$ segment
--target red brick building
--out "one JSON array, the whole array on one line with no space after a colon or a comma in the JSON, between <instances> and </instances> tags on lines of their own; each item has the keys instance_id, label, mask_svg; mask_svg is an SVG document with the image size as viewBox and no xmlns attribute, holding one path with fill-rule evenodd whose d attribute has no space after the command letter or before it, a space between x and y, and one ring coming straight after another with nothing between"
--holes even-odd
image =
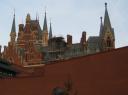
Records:
<instances>
[{"instance_id":1,"label":"red brick building","mask_svg":"<svg viewBox=\"0 0 128 95\"><path fill-rule=\"evenodd\" d=\"M84 56L89 54L93 54L99 52L115 49L115 38L114 29L111 25L111 22L109 16L107 7L107 3L105 3L105 8L104 21L102 21L102 16L101 19L101 23L100 27L99 36L90 36L87 41L86 33L87 34L85 31L83 32L79 43L72 43L72 37L71 35L67 35L67 41L65 41L63 37L53 37L51 23L50 24L50 28L48 32L46 13L45 11L44 21L43 28L42 30L39 21L39 20L36 16L36 20L32 20L30 14L28 13L26 17L26 23L24 24L19 24L19 28L18 33L16 33L15 18L15 13L14 15L11 32L10 35L10 40L7 47L6 45L4 48L4 50L2 54L2 58L7 60L11 63L24 66L29 65L45 64L46 63L50 61L53 61L63 59L68 59L76 57Z\"/></svg>"},{"instance_id":2,"label":"red brick building","mask_svg":"<svg viewBox=\"0 0 128 95\"><path fill-rule=\"evenodd\" d=\"M31 20L31 18L29 14L28 14L26 18L26 22L25 26L22 24L19 25L19 30L17 40L16 39L16 35L15 18L15 14L13 20L12 27L10 35L10 40L8 44L8 46L4 46L4 52L2 54L2 58L7 60L11 63L19 65L24 65L41 64L43 60L43 58L42 53L37 49L35 45L37 40L38 42L39 40L37 36L38 35L36 31L40 29L39 22L38 20L33 20L35 21Z\"/></svg>"}]
</instances>

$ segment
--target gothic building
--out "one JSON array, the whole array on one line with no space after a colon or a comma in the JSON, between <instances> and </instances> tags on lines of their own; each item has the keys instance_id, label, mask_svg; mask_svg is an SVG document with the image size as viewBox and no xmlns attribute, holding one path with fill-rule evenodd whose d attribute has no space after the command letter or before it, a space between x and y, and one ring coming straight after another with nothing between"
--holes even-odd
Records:
<instances>
[{"instance_id":1,"label":"gothic building","mask_svg":"<svg viewBox=\"0 0 128 95\"><path fill-rule=\"evenodd\" d=\"M115 41L114 28L112 28L108 12L107 7L107 3L105 3L105 11L104 20L104 24L102 21L102 16L101 19L100 31L99 36L93 36L89 37L88 42L88 52L91 53L99 52L113 49L115 48Z\"/></svg>"},{"instance_id":2,"label":"gothic building","mask_svg":"<svg viewBox=\"0 0 128 95\"><path fill-rule=\"evenodd\" d=\"M19 27L18 34L16 34L15 17L15 13L14 15L11 32L10 35L10 40L8 44L8 46L4 46L4 50L1 54L1 56L2 58L7 60L11 63L17 64L20 65L35 65L45 63L49 61L61 60L63 59L64 60L75 57L88 55L89 54L93 54L99 52L110 50L115 48L115 42L114 29L112 28L108 12L107 7L107 3L105 3L105 10L104 21L103 23L102 18L101 16L101 20L100 31L99 36L90 36L87 41L86 36L86 31L82 32L80 43L72 43L72 37L71 35L67 35L67 41L65 41L63 37L54 37L53 38L51 22L50 25L49 32L48 29L47 22L46 11L45 13L43 29L42 30L39 21L40 20L36 18L36 20L32 20L30 14L27 14L26 18L26 22L24 26L24 24L19 24Z\"/></svg>"}]
</instances>

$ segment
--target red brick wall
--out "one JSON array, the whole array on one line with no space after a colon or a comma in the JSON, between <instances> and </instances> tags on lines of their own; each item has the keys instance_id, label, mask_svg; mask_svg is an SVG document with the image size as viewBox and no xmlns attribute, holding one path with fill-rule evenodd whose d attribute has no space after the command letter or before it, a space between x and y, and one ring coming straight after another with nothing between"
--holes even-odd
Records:
<instances>
[{"instance_id":1,"label":"red brick wall","mask_svg":"<svg viewBox=\"0 0 128 95\"><path fill-rule=\"evenodd\" d=\"M75 92L77 92L77 95L128 95L128 47L127 47L116 50L115 50L108 52L96 54L91 56L92 55L85 57L81 57L74 59L73 59L66 61L55 63L48 65L44 65L46 66L41 68L46 72L42 75L37 77L23 77L11 79L1 79L0 82L0 91L1 95L48 95L52 95L52 89L58 86L63 87L65 82L69 79L72 81L72 90L71 95L74 95Z\"/></svg>"}]
</instances>

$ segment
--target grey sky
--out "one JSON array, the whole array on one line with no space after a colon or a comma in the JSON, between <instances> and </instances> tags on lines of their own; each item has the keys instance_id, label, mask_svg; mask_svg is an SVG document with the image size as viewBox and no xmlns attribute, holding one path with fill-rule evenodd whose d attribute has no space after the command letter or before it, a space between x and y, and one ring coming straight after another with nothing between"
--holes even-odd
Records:
<instances>
[{"instance_id":1,"label":"grey sky","mask_svg":"<svg viewBox=\"0 0 128 95\"><path fill-rule=\"evenodd\" d=\"M116 39L116 47L128 46L128 28L127 30L128 24L128 0L2 0L0 4L0 9L1 13L0 18L0 44L3 45L7 45L7 42L10 40L9 35L10 34L14 10L13 12L14 7L16 11L16 21L17 33L18 31L18 24L23 23L25 23L26 14L29 13L31 14L31 18L34 19L36 18L36 14L40 15L39 16L41 27L43 27L44 13L46 8L47 13L48 27L51 19L52 23L53 33L54 36L61 36L66 37L67 34L71 34L73 37L73 42L75 43L80 41L80 38L82 34L82 30L87 32L87 37L90 36L94 36L99 34L100 22L100 16L104 16L104 11L105 11L104 7L104 3L107 2L108 4L108 10L112 26L114 27Z\"/></svg>"}]
</instances>

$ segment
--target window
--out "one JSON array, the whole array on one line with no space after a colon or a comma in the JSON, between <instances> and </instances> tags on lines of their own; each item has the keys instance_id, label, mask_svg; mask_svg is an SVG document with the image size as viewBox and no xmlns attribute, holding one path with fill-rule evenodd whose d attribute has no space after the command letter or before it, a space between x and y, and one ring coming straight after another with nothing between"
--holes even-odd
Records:
<instances>
[{"instance_id":1,"label":"window","mask_svg":"<svg viewBox=\"0 0 128 95\"><path fill-rule=\"evenodd\" d=\"M111 41L110 37L107 37L107 47L111 47Z\"/></svg>"}]
</instances>

